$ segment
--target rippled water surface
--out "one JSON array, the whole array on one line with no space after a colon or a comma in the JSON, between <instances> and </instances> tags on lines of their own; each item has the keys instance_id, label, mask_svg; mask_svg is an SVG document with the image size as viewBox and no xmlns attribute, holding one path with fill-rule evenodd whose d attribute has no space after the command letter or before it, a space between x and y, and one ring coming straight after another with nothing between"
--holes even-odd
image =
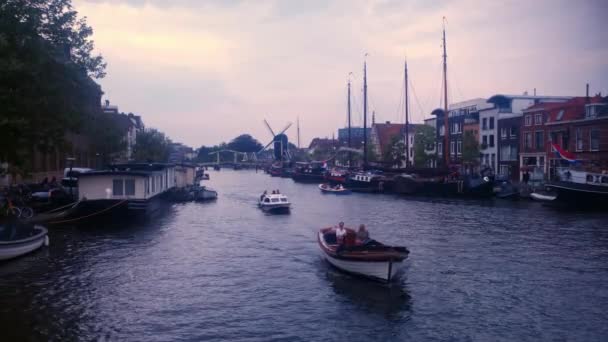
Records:
<instances>
[{"instance_id":1,"label":"rippled water surface","mask_svg":"<svg viewBox=\"0 0 608 342\"><path fill-rule=\"evenodd\" d=\"M316 185L303 184L250 171L211 171L210 185L221 193L217 202L172 205L145 222L126 225L54 228L50 233L51 246L20 259L0 264L0 340L69 340L194 341L293 341L510 340L565 340L608 341L608 214L562 212L530 202L475 201L408 199L387 195L356 194L345 196L321 195ZM331 225L342 219L350 226L366 222L374 239L410 247L410 269L401 283L387 287L338 273L321 260L315 234L319 227ZM256 198L263 189L281 189L295 205L290 215L267 216L256 207Z\"/></svg>"}]
</instances>

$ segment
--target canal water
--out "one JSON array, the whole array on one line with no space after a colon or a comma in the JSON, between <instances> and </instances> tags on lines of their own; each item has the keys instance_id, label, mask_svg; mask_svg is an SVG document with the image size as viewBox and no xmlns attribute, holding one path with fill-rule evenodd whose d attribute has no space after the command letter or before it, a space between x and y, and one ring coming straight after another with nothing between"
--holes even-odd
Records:
<instances>
[{"instance_id":1,"label":"canal water","mask_svg":"<svg viewBox=\"0 0 608 342\"><path fill-rule=\"evenodd\" d=\"M489 341L563 340L606 341L608 337L608 214L557 211L532 202L438 200L405 198L389 195L355 194L348 196L322 195L314 184L299 184L252 171L210 171L209 185L220 191L217 202L171 205L146 221L127 225L52 228L50 247L20 259L0 264L0 328L2 340L252 341L392 341L417 340ZM335 224L342 219L351 226L366 222L374 239L410 248L410 266L403 281L388 287L336 272L321 259L315 239L318 228ZM294 202L291 215L266 215L256 207L257 196L265 189L279 189Z\"/></svg>"}]
</instances>

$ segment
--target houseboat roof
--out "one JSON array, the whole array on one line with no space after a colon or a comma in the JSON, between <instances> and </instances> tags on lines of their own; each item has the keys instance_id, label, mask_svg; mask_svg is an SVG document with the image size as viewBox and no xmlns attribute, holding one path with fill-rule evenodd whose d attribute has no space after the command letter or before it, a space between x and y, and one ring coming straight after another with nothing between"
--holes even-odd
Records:
<instances>
[{"instance_id":1,"label":"houseboat roof","mask_svg":"<svg viewBox=\"0 0 608 342\"><path fill-rule=\"evenodd\" d=\"M114 164L110 165L111 170L128 171L157 171L165 169L170 167L174 167L176 164L166 163L122 163L118 164Z\"/></svg>"},{"instance_id":2,"label":"houseboat roof","mask_svg":"<svg viewBox=\"0 0 608 342\"><path fill-rule=\"evenodd\" d=\"M98 170L96 171L92 171L78 175L80 179L81 178L99 176L136 176L145 177L151 174L153 171L145 171L137 170L139 171L121 170Z\"/></svg>"}]
</instances>

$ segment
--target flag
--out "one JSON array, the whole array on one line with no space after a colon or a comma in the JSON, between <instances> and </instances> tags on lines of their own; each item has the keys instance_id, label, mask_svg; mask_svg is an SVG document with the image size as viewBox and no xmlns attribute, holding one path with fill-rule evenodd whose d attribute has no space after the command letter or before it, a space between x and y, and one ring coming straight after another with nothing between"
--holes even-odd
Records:
<instances>
[{"instance_id":1,"label":"flag","mask_svg":"<svg viewBox=\"0 0 608 342\"><path fill-rule=\"evenodd\" d=\"M551 147L553 152L555 152L557 156L569 162L573 163L578 161L575 154L571 152L567 151L563 149L558 145L554 143L551 143Z\"/></svg>"}]
</instances>

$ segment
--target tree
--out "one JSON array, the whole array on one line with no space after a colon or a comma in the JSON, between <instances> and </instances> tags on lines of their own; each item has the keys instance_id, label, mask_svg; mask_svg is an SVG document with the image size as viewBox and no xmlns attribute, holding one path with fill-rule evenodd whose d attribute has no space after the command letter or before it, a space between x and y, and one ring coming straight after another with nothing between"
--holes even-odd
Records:
<instances>
[{"instance_id":1,"label":"tree","mask_svg":"<svg viewBox=\"0 0 608 342\"><path fill-rule=\"evenodd\" d=\"M248 134L241 134L232 140L228 145L228 149L229 149L241 152L256 152L260 151L263 147L260 142Z\"/></svg>"},{"instance_id":2,"label":"tree","mask_svg":"<svg viewBox=\"0 0 608 342\"><path fill-rule=\"evenodd\" d=\"M5 161L26 169L34 149L44 152L65 148L65 133L79 131L87 118L99 112L101 89L90 77L99 78L105 76L105 63L102 56L92 56L93 42L89 39L93 32L84 19L77 20L77 12L72 8L70 0L6 0L0 4L0 106L2 113L0 120L0 161Z\"/></svg>"},{"instance_id":3,"label":"tree","mask_svg":"<svg viewBox=\"0 0 608 342\"><path fill-rule=\"evenodd\" d=\"M126 133L120 129L118 122L110 116L115 114L98 113L100 114L88 118L83 124L82 132L89 140L91 150L97 153L97 161L104 165L113 161L115 156L126 149L127 144L125 138Z\"/></svg>"},{"instance_id":4,"label":"tree","mask_svg":"<svg viewBox=\"0 0 608 342\"><path fill-rule=\"evenodd\" d=\"M427 154L426 151L435 147L436 141L436 133L435 129L431 126L425 125L420 125L422 126L417 126L415 134L414 143L414 167L427 167L429 161L434 160L437 156L434 154Z\"/></svg>"},{"instance_id":5,"label":"tree","mask_svg":"<svg viewBox=\"0 0 608 342\"><path fill-rule=\"evenodd\" d=\"M140 162L167 162L170 152L170 147L171 141L166 137L164 133L152 128L150 128L136 134L136 142L133 153L133 160Z\"/></svg>"},{"instance_id":6,"label":"tree","mask_svg":"<svg viewBox=\"0 0 608 342\"><path fill-rule=\"evenodd\" d=\"M462 158L463 164L468 165L472 167L479 163L480 154L479 143L472 130L465 130L463 136L463 145Z\"/></svg>"},{"instance_id":7,"label":"tree","mask_svg":"<svg viewBox=\"0 0 608 342\"><path fill-rule=\"evenodd\" d=\"M387 164L392 167L400 167L405 160L405 145L400 135L396 135L391 138L391 141L384 152L383 161Z\"/></svg>"}]
</instances>

